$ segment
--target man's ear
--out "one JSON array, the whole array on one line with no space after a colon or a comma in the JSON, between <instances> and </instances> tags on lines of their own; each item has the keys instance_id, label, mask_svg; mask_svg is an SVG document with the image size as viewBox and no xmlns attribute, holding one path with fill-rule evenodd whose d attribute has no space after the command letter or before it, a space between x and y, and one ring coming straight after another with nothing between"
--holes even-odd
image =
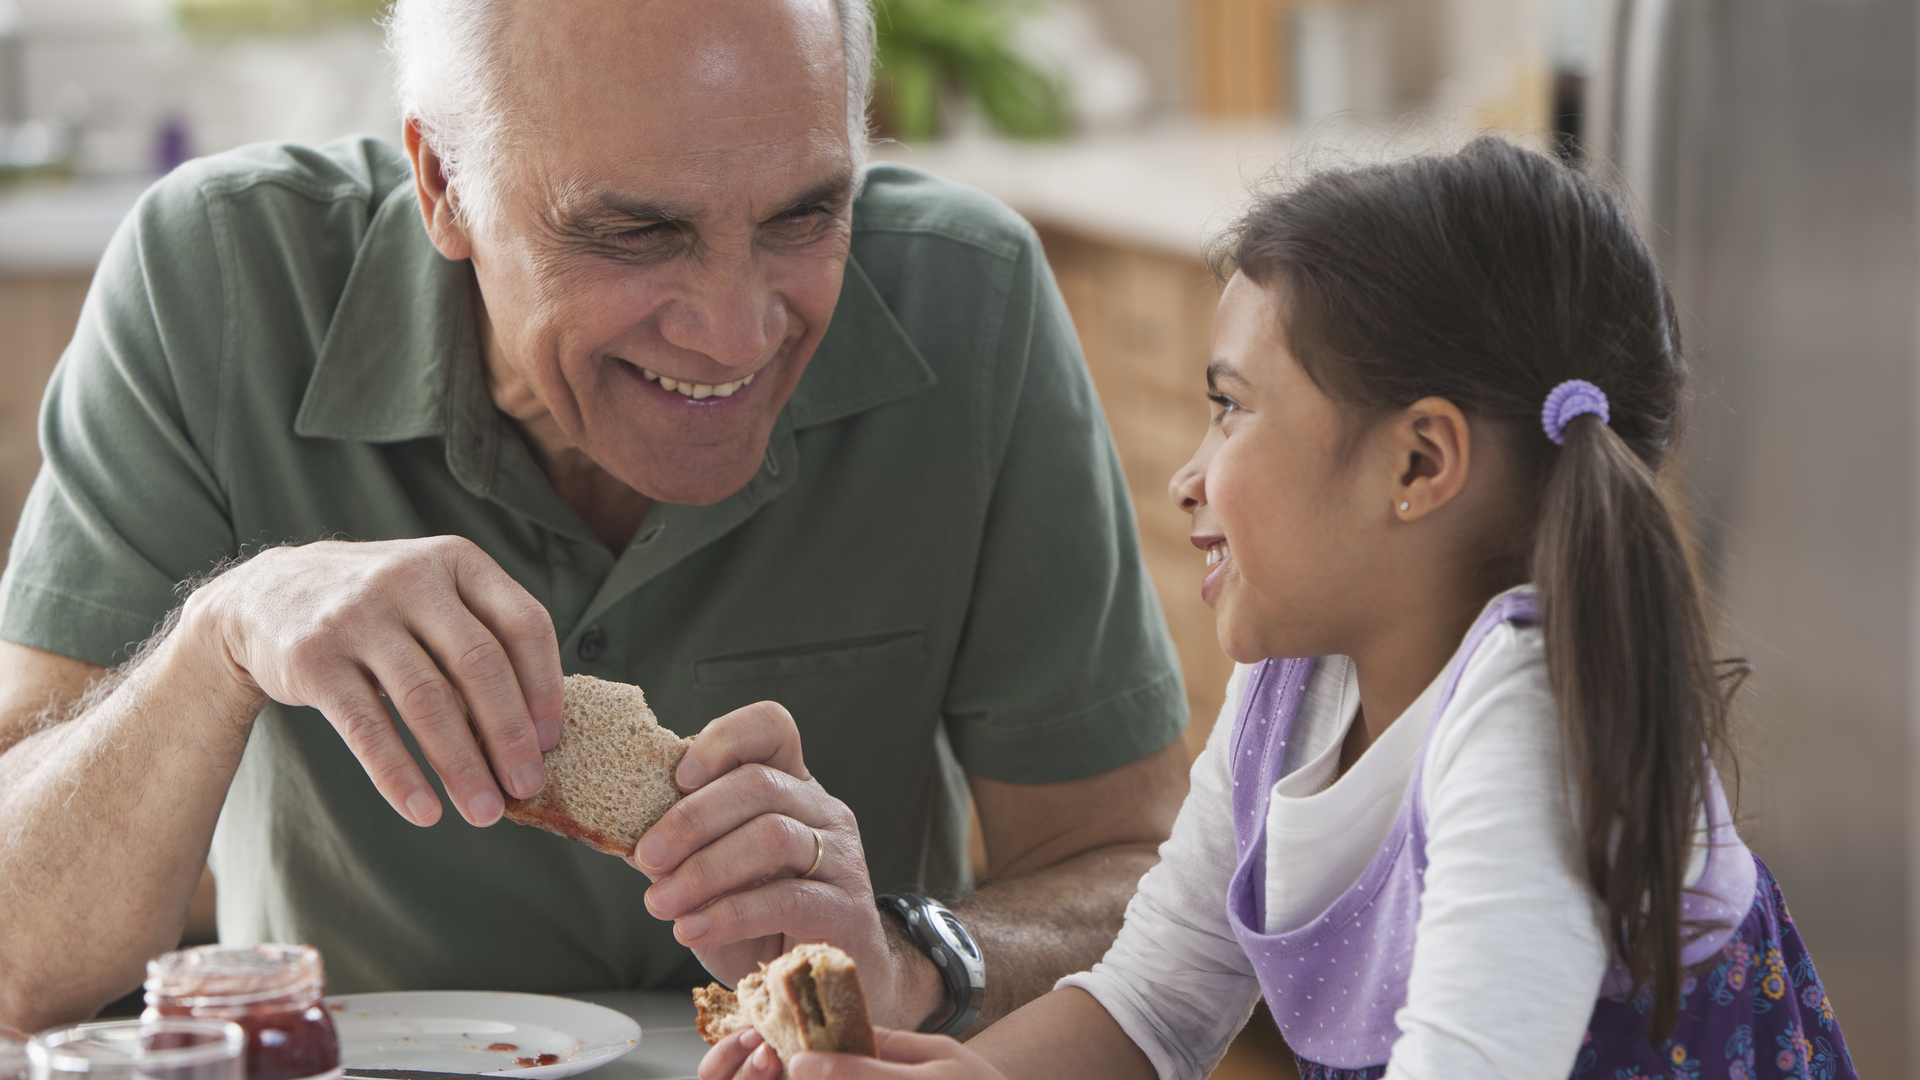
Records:
<instances>
[{"instance_id":1,"label":"man's ear","mask_svg":"<svg viewBox=\"0 0 1920 1080\"><path fill-rule=\"evenodd\" d=\"M1392 485L1393 513L1402 521L1418 520L1452 501L1464 488L1471 466L1471 431L1465 414L1453 403L1441 397L1419 399L1391 421L1388 436L1396 472Z\"/></svg>"},{"instance_id":2,"label":"man's ear","mask_svg":"<svg viewBox=\"0 0 1920 1080\"><path fill-rule=\"evenodd\" d=\"M409 118L405 121L403 136L406 151L412 164L418 198L426 230L436 249L450 261L472 258L472 245L469 235L457 212L455 200L438 156L424 136L416 119Z\"/></svg>"}]
</instances>

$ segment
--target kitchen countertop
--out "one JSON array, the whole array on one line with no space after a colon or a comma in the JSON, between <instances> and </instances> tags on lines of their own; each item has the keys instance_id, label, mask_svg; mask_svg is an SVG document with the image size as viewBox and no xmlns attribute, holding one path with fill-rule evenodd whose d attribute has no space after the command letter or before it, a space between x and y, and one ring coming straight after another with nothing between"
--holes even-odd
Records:
<instances>
[{"instance_id":1,"label":"kitchen countertop","mask_svg":"<svg viewBox=\"0 0 1920 1080\"><path fill-rule=\"evenodd\" d=\"M151 182L151 178L81 180L63 184L39 184L0 190L0 274L27 275L84 274L92 272L116 229Z\"/></svg>"},{"instance_id":2,"label":"kitchen countertop","mask_svg":"<svg viewBox=\"0 0 1920 1080\"><path fill-rule=\"evenodd\" d=\"M1058 142L1027 142L977 135L912 146L888 140L873 146L872 159L903 163L988 192L1034 222L1073 230L1174 256L1202 258L1206 240L1230 223L1256 184L1292 168L1377 161L1418 151L1458 146L1469 133L1459 124L1412 117L1389 124L1321 123L1301 133L1279 122L1167 122L1128 132L1078 137Z\"/></svg>"},{"instance_id":3,"label":"kitchen countertop","mask_svg":"<svg viewBox=\"0 0 1920 1080\"><path fill-rule=\"evenodd\" d=\"M1234 209L1246 199L1249 183L1286 161L1294 146L1290 131L1276 122L1209 125L1169 124L1126 133L1075 138L1059 142L1026 142L982 135L916 145L888 141L874 145L871 158L907 164L990 193L1030 220L1088 233L1177 256L1200 257L1206 238L1230 221Z\"/></svg>"}]
</instances>

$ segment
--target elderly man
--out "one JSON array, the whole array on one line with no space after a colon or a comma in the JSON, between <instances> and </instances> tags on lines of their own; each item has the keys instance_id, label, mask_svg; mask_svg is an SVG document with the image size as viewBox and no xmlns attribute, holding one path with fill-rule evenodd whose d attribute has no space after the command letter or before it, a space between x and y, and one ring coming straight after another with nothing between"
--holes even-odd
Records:
<instances>
[{"instance_id":1,"label":"elderly man","mask_svg":"<svg viewBox=\"0 0 1920 1080\"><path fill-rule=\"evenodd\" d=\"M1123 483L1064 313L1031 230L987 199L901 168L862 168L870 18L854 0L400 0L391 30L406 111L405 159L378 141L244 150L183 168L148 195L113 245L44 407L45 458L0 593L0 1018L28 1027L88 1013L137 984L144 959L171 947L210 849L223 940L304 940L322 948L334 988L483 987L552 991L732 980L797 939L834 941L858 958L883 1023L938 1026L957 1011L948 988L900 918L875 906L874 887L962 895L968 787L984 830L990 881L953 907L984 953L987 1016L1007 1010L1100 955L1183 790L1178 670L1139 560ZM540 790L569 670L641 683L666 724L702 734L677 779L690 793L625 863L501 819L504 798Z\"/></svg>"}]
</instances>

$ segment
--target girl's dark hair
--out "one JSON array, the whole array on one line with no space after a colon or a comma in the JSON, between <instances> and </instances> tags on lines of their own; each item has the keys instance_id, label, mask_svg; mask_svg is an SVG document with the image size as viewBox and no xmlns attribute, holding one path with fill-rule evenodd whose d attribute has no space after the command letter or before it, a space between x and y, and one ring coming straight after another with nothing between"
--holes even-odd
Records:
<instances>
[{"instance_id":1,"label":"girl's dark hair","mask_svg":"<svg viewBox=\"0 0 1920 1080\"><path fill-rule=\"evenodd\" d=\"M1662 1040L1674 1025L1682 976L1683 883L1706 782L1706 756L1727 750L1727 705L1713 663L1705 606L1675 516L1664 497L1658 473L1677 433L1685 368L1672 304L1655 261L1617 202L1591 178L1498 138L1481 137L1458 152L1313 175L1289 190L1264 196L1213 249L1216 273L1236 269L1277 297L1286 343L1318 387L1365 422L1433 395L1453 402L1512 451L1524 521L1507 549L1488 554L1514 584L1529 574L1539 589L1550 676L1560 712L1579 857L1606 910L1606 932L1615 955L1653 996L1651 1034ZM1569 378L1589 381L1605 391L1612 417L1580 416L1567 425L1562 446L1545 435L1540 414L1549 392Z\"/></svg>"}]
</instances>

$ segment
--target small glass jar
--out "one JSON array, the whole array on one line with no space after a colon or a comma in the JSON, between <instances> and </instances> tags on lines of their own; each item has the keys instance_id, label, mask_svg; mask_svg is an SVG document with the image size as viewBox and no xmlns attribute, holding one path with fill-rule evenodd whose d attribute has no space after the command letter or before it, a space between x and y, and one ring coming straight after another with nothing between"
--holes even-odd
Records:
<instances>
[{"instance_id":1,"label":"small glass jar","mask_svg":"<svg viewBox=\"0 0 1920 1080\"><path fill-rule=\"evenodd\" d=\"M26 1035L11 1028L4 1024L0 1024L0 1080L26 1080L28 1073L28 1060L26 1052Z\"/></svg>"},{"instance_id":2,"label":"small glass jar","mask_svg":"<svg viewBox=\"0 0 1920 1080\"><path fill-rule=\"evenodd\" d=\"M331 1080L342 1072L336 1031L324 1002L324 970L319 952L310 946L263 944L250 946L211 945L172 952L148 963L143 1019L184 1015L233 1021L247 1033L246 1080Z\"/></svg>"}]
</instances>

